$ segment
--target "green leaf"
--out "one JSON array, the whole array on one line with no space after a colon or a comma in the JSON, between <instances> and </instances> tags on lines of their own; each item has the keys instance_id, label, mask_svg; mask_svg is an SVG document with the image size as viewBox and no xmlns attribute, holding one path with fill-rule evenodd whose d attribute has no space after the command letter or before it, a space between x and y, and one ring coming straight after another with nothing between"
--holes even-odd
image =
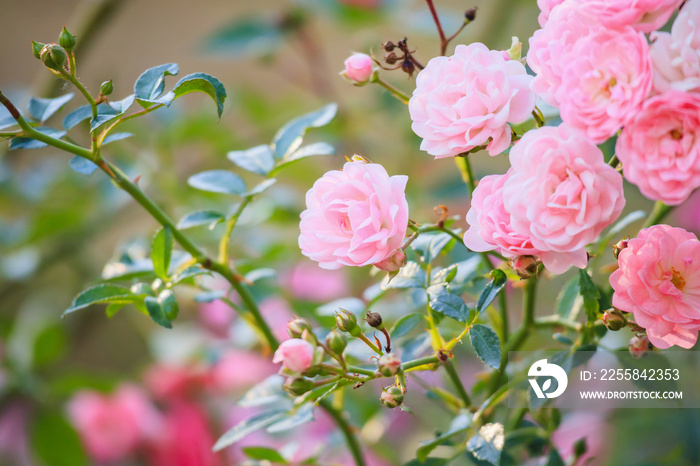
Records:
<instances>
[{"instance_id":1,"label":"green leaf","mask_svg":"<svg viewBox=\"0 0 700 466\"><path fill-rule=\"evenodd\" d=\"M217 31L208 38L206 44L207 50L219 53L224 53L235 56L260 55L270 53L281 43L284 36L281 31L276 21L259 19L246 19L237 21Z\"/></svg>"},{"instance_id":2,"label":"green leaf","mask_svg":"<svg viewBox=\"0 0 700 466\"><path fill-rule=\"evenodd\" d=\"M323 126L327 124L335 117L337 110L337 104L331 103L316 111L301 116L291 121L278 131L274 138L273 143L275 149L275 153L278 159L284 159L297 150L303 141L303 136L309 128L314 128Z\"/></svg>"},{"instance_id":3,"label":"green leaf","mask_svg":"<svg viewBox=\"0 0 700 466\"><path fill-rule=\"evenodd\" d=\"M457 263L436 272L433 276L431 281L432 285L437 285L450 283L456 276L458 270L457 267Z\"/></svg>"},{"instance_id":4,"label":"green leaf","mask_svg":"<svg viewBox=\"0 0 700 466\"><path fill-rule=\"evenodd\" d=\"M93 304L117 301L128 301L137 298L128 288L111 284L101 284L89 288L80 293L74 300L70 308L64 311L63 315L85 308Z\"/></svg>"},{"instance_id":5,"label":"green leaf","mask_svg":"<svg viewBox=\"0 0 700 466\"><path fill-rule=\"evenodd\" d=\"M251 433L264 428L278 421L284 417L287 410L273 409L254 416L240 423L228 431L222 436L218 440L214 446L213 451L217 452L235 443Z\"/></svg>"},{"instance_id":6,"label":"green leaf","mask_svg":"<svg viewBox=\"0 0 700 466\"><path fill-rule=\"evenodd\" d=\"M504 436L503 425L496 423L490 423L481 427L478 434L472 437L467 443L467 449L478 459L489 462L495 466L499 464L500 457L504 442Z\"/></svg>"},{"instance_id":7,"label":"green leaf","mask_svg":"<svg viewBox=\"0 0 700 466\"><path fill-rule=\"evenodd\" d=\"M214 101L217 106L217 111L219 118L222 116L224 102L227 96L225 88L219 80L212 76L204 73L194 73L184 77L177 82L172 92L173 92L176 98L192 92L203 92L209 95Z\"/></svg>"},{"instance_id":8,"label":"green leaf","mask_svg":"<svg viewBox=\"0 0 700 466\"><path fill-rule=\"evenodd\" d=\"M253 460L262 461L269 461L273 463L284 464L288 464L285 458L279 453L275 450L270 448L264 447L243 447L243 452L247 457Z\"/></svg>"},{"instance_id":9,"label":"green leaf","mask_svg":"<svg viewBox=\"0 0 700 466\"><path fill-rule=\"evenodd\" d=\"M254 196L262 193L268 189L275 184L277 180L274 178L270 178L261 182L254 187L249 192L245 193L245 196Z\"/></svg>"},{"instance_id":10,"label":"green leaf","mask_svg":"<svg viewBox=\"0 0 700 466\"><path fill-rule=\"evenodd\" d=\"M490 275L492 278L480 295L477 305L477 312L480 313L488 307L498 294L505 286L507 282L507 278L506 273L499 269L494 269Z\"/></svg>"},{"instance_id":11,"label":"green leaf","mask_svg":"<svg viewBox=\"0 0 700 466\"><path fill-rule=\"evenodd\" d=\"M134 136L134 134L133 133L125 132L121 132L119 133L114 133L107 136L103 141L102 146L103 146L112 142L114 142L128 138Z\"/></svg>"},{"instance_id":12,"label":"green leaf","mask_svg":"<svg viewBox=\"0 0 700 466\"><path fill-rule=\"evenodd\" d=\"M409 261L405 266L400 269L396 276L390 279L388 277L382 281L382 289L399 288L420 288L425 287L426 281L425 272L421 269L420 265L415 262Z\"/></svg>"},{"instance_id":13,"label":"green leaf","mask_svg":"<svg viewBox=\"0 0 700 466\"><path fill-rule=\"evenodd\" d=\"M92 109L90 105L85 105L77 108L72 111L65 116L62 123L64 128L68 131L81 122L87 119L92 117Z\"/></svg>"},{"instance_id":14,"label":"green leaf","mask_svg":"<svg viewBox=\"0 0 700 466\"><path fill-rule=\"evenodd\" d=\"M404 466L447 466L449 462L449 459L432 457L433 458L427 458L423 461L416 459L404 464Z\"/></svg>"},{"instance_id":15,"label":"green leaf","mask_svg":"<svg viewBox=\"0 0 700 466\"><path fill-rule=\"evenodd\" d=\"M117 118L121 113L109 105L103 103L103 104L98 105L97 109L98 111L97 117L92 117L90 121L91 132L93 132L103 125Z\"/></svg>"},{"instance_id":16,"label":"green leaf","mask_svg":"<svg viewBox=\"0 0 700 466\"><path fill-rule=\"evenodd\" d=\"M331 155L335 155L336 152L334 147L327 143L323 142L316 142L300 148L287 157L286 159L285 165L308 157Z\"/></svg>"},{"instance_id":17,"label":"green leaf","mask_svg":"<svg viewBox=\"0 0 700 466\"><path fill-rule=\"evenodd\" d=\"M453 239L448 233L439 233L437 234L422 235L421 241L415 241L412 245L413 249L423 256L423 261L426 263L431 263L449 243Z\"/></svg>"},{"instance_id":18,"label":"green leaf","mask_svg":"<svg viewBox=\"0 0 700 466\"><path fill-rule=\"evenodd\" d=\"M588 274L585 269L579 269L579 287L580 293L583 298L583 305L588 321L591 322L596 321L599 309L599 304L598 300L600 297L600 292Z\"/></svg>"},{"instance_id":19,"label":"green leaf","mask_svg":"<svg viewBox=\"0 0 700 466\"><path fill-rule=\"evenodd\" d=\"M176 299L174 295L171 290L167 289L161 292L158 297L158 302L163 311L166 318L171 321L176 319L179 312L179 307Z\"/></svg>"},{"instance_id":20,"label":"green leaf","mask_svg":"<svg viewBox=\"0 0 700 466\"><path fill-rule=\"evenodd\" d=\"M192 176L188 179L188 184L193 187L200 190L218 193L242 195L245 194L247 189L245 183L241 177L232 172L224 170L212 170L199 173Z\"/></svg>"},{"instance_id":21,"label":"green leaf","mask_svg":"<svg viewBox=\"0 0 700 466\"><path fill-rule=\"evenodd\" d=\"M230 151L227 155L228 159L241 168L260 175L267 175L274 167L275 162L272 148L268 145L260 145L247 150L237 151Z\"/></svg>"},{"instance_id":22,"label":"green leaf","mask_svg":"<svg viewBox=\"0 0 700 466\"><path fill-rule=\"evenodd\" d=\"M170 329L172 328L172 324L166 315L164 309L161 305L158 299L150 296L145 298L144 302L149 315L155 323L163 327Z\"/></svg>"},{"instance_id":23,"label":"green leaf","mask_svg":"<svg viewBox=\"0 0 700 466\"><path fill-rule=\"evenodd\" d=\"M434 439L424 442L422 442L416 452L417 459L422 463L428 459L428 455L438 446L448 441L452 438L462 433L466 432L471 424L471 417L468 413L463 413L454 418L448 430L438 436Z\"/></svg>"},{"instance_id":24,"label":"green leaf","mask_svg":"<svg viewBox=\"0 0 700 466\"><path fill-rule=\"evenodd\" d=\"M424 320L424 315L417 313L412 313L402 317L395 323L390 332L391 339L398 339L408 334L413 328Z\"/></svg>"},{"instance_id":25,"label":"green leaf","mask_svg":"<svg viewBox=\"0 0 700 466\"><path fill-rule=\"evenodd\" d=\"M281 420L269 426L266 430L269 433L278 433L294 429L304 424L314 420L313 411L315 404L313 403L307 403L298 407L294 413L286 416Z\"/></svg>"},{"instance_id":26,"label":"green leaf","mask_svg":"<svg viewBox=\"0 0 700 466\"><path fill-rule=\"evenodd\" d=\"M272 404L277 404L288 398L282 387L285 380L282 376L275 374L270 376L263 381L253 387L239 400L238 405L246 408L251 407L257 407Z\"/></svg>"},{"instance_id":27,"label":"green leaf","mask_svg":"<svg viewBox=\"0 0 700 466\"><path fill-rule=\"evenodd\" d=\"M470 321L470 311L463 300L463 299L458 296L451 294L441 294L429 302L430 308L437 312L460 322L466 323Z\"/></svg>"},{"instance_id":28,"label":"green leaf","mask_svg":"<svg viewBox=\"0 0 700 466\"><path fill-rule=\"evenodd\" d=\"M556 448L551 446L549 452L545 466L566 466L566 464L559 453Z\"/></svg>"},{"instance_id":29,"label":"green leaf","mask_svg":"<svg viewBox=\"0 0 700 466\"><path fill-rule=\"evenodd\" d=\"M166 226L157 233L153 241L152 246L151 258L153 263L154 270L157 276L164 280L168 280L168 275L172 254L173 241L172 232L170 228Z\"/></svg>"},{"instance_id":30,"label":"green leaf","mask_svg":"<svg viewBox=\"0 0 700 466\"><path fill-rule=\"evenodd\" d=\"M210 228L214 226L224 219L223 215L214 211L198 211L187 214L178 221L177 228L181 230L187 229L203 225L210 225Z\"/></svg>"},{"instance_id":31,"label":"green leaf","mask_svg":"<svg viewBox=\"0 0 700 466\"><path fill-rule=\"evenodd\" d=\"M197 294L194 298L195 302L206 303L212 302L222 298L226 296L226 292L223 290L212 290Z\"/></svg>"},{"instance_id":32,"label":"green leaf","mask_svg":"<svg viewBox=\"0 0 700 466\"><path fill-rule=\"evenodd\" d=\"M29 101L29 112L32 117L42 123L49 119L52 115L73 98L75 94L71 93L63 96L51 99L31 97Z\"/></svg>"},{"instance_id":33,"label":"green leaf","mask_svg":"<svg viewBox=\"0 0 700 466\"><path fill-rule=\"evenodd\" d=\"M480 324L476 324L469 330L470 340L475 351L480 360L487 365L495 369L499 368L501 360L501 348L499 339L496 333L488 327Z\"/></svg>"},{"instance_id":34,"label":"green leaf","mask_svg":"<svg viewBox=\"0 0 700 466\"><path fill-rule=\"evenodd\" d=\"M36 149L48 146L48 144L31 138L21 137L15 137L10 140L9 150L22 149ZM34 129L53 138L60 139L64 137L67 133L50 127L42 126L40 127L35 127Z\"/></svg>"},{"instance_id":35,"label":"green leaf","mask_svg":"<svg viewBox=\"0 0 700 466\"><path fill-rule=\"evenodd\" d=\"M76 156L70 160L69 164L70 168L78 173L89 176L96 170L98 169L98 166L93 162L82 157Z\"/></svg>"},{"instance_id":36,"label":"green leaf","mask_svg":"<svg viewBox=\"0 0 700 466\"><path fill-rule=\"evenodd\" d=\"M141 74L135 83L134 92L136 99L141 105L147 108L154 101L160 97L164 90L166 76L176 76L179 72L179 68L177 64L171 63L154 67L147 70Z\"/></svg>"},{"instance_id":37,"label":"green leaf","mask_svg":"<svg viewBox=\"0 0 700 466\"><path fill-rule=\"evenodd\" d=\"M89 464L78 434L60 412L47 411L47 409L42 409L32 415L30 436L31 450L41 464L56 466L81 466ZM2 460L3 464L12 464L12 458L4 458L10 462L6 463Z\"/></svg>"},{"instance_id":38,"label":"green leaf","mask_svg":"<svg viewBox=\"0 0 700 466\"><path fill-rule=\"evenodd\" d=\"M120 302L116 302L108 305L105 311L106 317L110 319L113 318L116 313L124 307L124 304Z\"/></svg>"},{"instance_id":39,"label":"green leaf","mask_svg":"<svg viewBox=\"0 0 700 466\"><path fill-rule=\"evenodd\" d=\"M136 98L137 97L133 94L119 101L110 101L108 105L119 114L125 113L133 104ZM100 107L98 105L98 110Z\"/></svg>"},{"instance_id":40,"label":"green leaf","mask_svg":"<svg viewBox=\"0 0 700 466\"><path fill-rule=\"evenodd\" d=\"M273 278L277 276L277 270L270 268L259 268L248 272L245 276L246 281L253 283L261 279L268 278Z\"/></svg>"},{"instance_id":41,"label":"green leaf","mask_svg":"<svg viewBox=\"0 0 700 466\"><path fill-rule=\"evenodd\" d=\"M202 268L199 266L191 266L179 273L173 278L172 277L171 283L174 285L178 284L190 278L203 275L211 275L211 272Z\"/></svg>"},{"instance_id":42,"label":"green leaf","mask_svg":"<svg viewBox=\"0 0 700 466\"><path fill-rule=\"evenodd\" d=\"M555 304L555 309L557 314L569 320L575 320L582 303L582 299L580 294L579 285L580 277L574 276L566 282L556 299Z\"/></svg>"}]
</instances>

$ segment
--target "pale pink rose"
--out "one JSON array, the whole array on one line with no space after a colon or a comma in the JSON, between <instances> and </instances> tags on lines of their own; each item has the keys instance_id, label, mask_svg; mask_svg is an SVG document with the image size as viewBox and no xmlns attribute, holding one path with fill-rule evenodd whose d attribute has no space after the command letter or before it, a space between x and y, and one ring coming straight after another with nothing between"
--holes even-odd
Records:
<instances>
[{"instance_id":1,"label":"pale pink rose","mask_svg":"<svg viewBox=\"0 0 700 466\"><path fill-rule=\"evenodd\" d=\"M68 416L81 438L89 455L98 461L111 462L131 455L140 444L158 431L161 419L159 414L141 389L130 385L124 385L111 395L106 395L89 390L78 392L70 401L68 407Z\"/></svg>"},{"instance_id":2,"label":"pale pink rose","mask_svg":"<svg viewBox=\"0 0 700 466\"><path fill-rule=\"evenodd\" d=\"M535 95L529 88L533 78L527 74L524 66L518 60L506 60L500 51L490 50L482 43L473 43L469 45L458 45L453 56L432 58L417 77L415 89L409 103L413 131L422 138L421 149L438 158L452 157L485 144L490 155L497 155L507 149L511 142L511 130L509 123L521 123L529 119L536 103Z\"/></svg>"},{"instance_id":3,"label":"pale pink rose","mask_svg":"<svg viewBox=\"0 0 700 466\"><path fill-rule=\"evenodd\" d=\"M657 92L664 92L670 89L686 91L700 92L700 0L689 0L683 7L673 23L671 33L659 32L652 34L651 58L654 69L654 87Z\"/></svg>"},{"instance_id":4,"label":"pale pink rose","mask_svg":"<svg viewBox=\"0 0 700 466\"><path fill-rule=\"evenodd\" d=\"M258 354L250 351L236 350L227 350L214 365L211 370L210 382L215 390L224 393L235 390L246 389L259 382L276 372L276 368L270 363L269 359L265 358Z\"/></svg>"},{"instance_id":5,"label":"pale pink rose","mask_svg":"<svg viewBox=\"0 0 700 466\"><path fill-rule=\"evenodd\" d=\"M607 436L607 425L602 413L590 412L582 412L578 411L565 416L561 423L556 430L552 432L551 441L564 460L573 458L575 454L575 446L578 441L585 438L586 447L586 453L577 459L576 465L595 464L590 462L596 458L600 461L605 453L605 449Z\"/></svg>"},{"instance_id":6,"label":"pale pink rose","mask_svg":"<svg viewBox=\"0 0 700 466\"><path fill-rule=\"evenodd\" d=\"M637 237L628 241L628 247L621 251L618 257L619 269L612 273L609 280L614 290L612 305L621 310L633 313L635 322L646 330L650 341L655 346L662 349L675 345L688 349L696 343L700 326L700 242L695 235L685 230L664 225L656 225L640 231Z\"/></svg>"},{"instance_id":7,"label":"pale pink rose","mask_svg":"<svg viewBox=\"0 0 700 466\"><path fill-rule=\"evenodd\" d=\"M568 0L573 2L581 11L594 17L606 28L622 28L626 26L630 26L639 31L647 33L657 30L666 24L675 10L679 8L684 0Z\"/></svg>"},{"instance_id":8,"label":"pale pink rose","mask_svg":"<svg viewBox=\"0 0 700 466\"><path fill-rule=\"evenodd\" d=\"M674 90L649 98L624 128L617 141L616 153L623 166L624 177L630 182L638 186L643 195L652 200L660 200L673 206L684 202L696 188L700 187L700 94L683 92Z\"/></svg>"},{"instance_id":9,"label":"pale pink rose","mask_svg":"<svg viewBox=\"0 0 700 466\"><path fill-rule=\"evenodd\" d=\"M236 317L236 312L227 304L221 300L216 300L208 303L201 303L198 307L198 319L203 328L209 332L214 336L220 338L227 338L230 333L230 329Z\"/></svg>"},{"instance_id":10,"label":"pale pink rose","mask_svg":"<svg viewBox=\"0 0 700 466\"><path fill-rule=\"evenodd\" d=\"M408 223L408 205L404 195L408 177L400 175L389 176L382 165L357 161L345 163L343 170L335 170L325 173L306 194L307 209L301 213L299 244L303 254L315 261L324 269L337 269L343 266L365 266L383 261L402 245Z\"/></svg>"},{"instance_id":11,"label":"pale pink rose","mask_svg":"<svg viewBox=\"0 0 700 466\"><path fill-rule=\"evenodd\" d=\"M293 311L288 302L284 299L277 296L272 296L262 300L259 305L260 310L263 317L270 327L272 331L278 340L283 340L288 338L287 329L287 324L293 317Z\"/></svg>"},{"instance_id":12,"label":"pale pink rose","mask_svg":"<svg viewBox=\"0 0 700 466\"><path fill-rule=\"evenodd\" d=\"M343 74L349 79L359 83L363 83L369 80L372 74L374 62L369 55L362 53L355 53L344 61L345 68Z\"/></svg>"},{"instance_id":13,"label":"pale pink rose","mask_svg":"<svg viewBox=\"0 0 700 466\"><path fill-rule=\"evenodd\" d=\"M282 342L273 357L273 363L282 363L285 368L293 372L303 373L312 367L314 352L314 348L311 344L304 340L298 339L291 339Z\"/></svg>"},{"instance_id":14,"label":"pale pink rose","mask_svg":"<svg viewBox=\"0 0 700 466\"><path fill-rule=\"evenodd\" d=\"M550 14L553 9L557 6L564 2L566 0L537 0L537 4L541 11L538 17L539 26L544 27L548 20Z\"/></svg>"},{"instance_id":15,"label":"pale pink rose","mask_svg":"<svg viewBox=\"0 0 700 466\"><path fill-rule=\"evenodd\" d=\"M564 65L561 83L557 96L563 121L586 135L595 143L602 143L616 133L637 111L651 90L653 76L646 37L642 33L627 27L619 30L597 29L576 41L569 53L564 56L568 59Z\"/></svg>"},{"instance_id":16,"label":"pale pink rose","mask_svg":"<svg viewBox=\"0 0 700 466\"><path fill-rule=\"evenodd\" d=\"M209 383L209 375L203 368L191 365L183 366L174 366L161 364L150 367L144 374L144 383L149 390L157 399L186 398L198 393Z\"/></svg>"},{"instance_id":17,"label":"pale pink rose","mask_svg":"<svg viewBox=\"0 0 700 466\"><path fill-rule=\"evenodd\" d=\"M350 291L350 287L346 271L343 269L333 271L320 269L316 266L308 262L301 262L295 266L292 270L283 277L283 280L294 296L299 299L317 302L325 302L342 297L347 296Z\"/></svg>"},{"instance_id":18,"label":"pale pink rose","mask_svg":"<svg viewBox=\"0 0 700 466\"><path fill-rule=\"evenodd\" d=\"M158 434L148 445L148 465L153 466L222 466L224 462L221 454L212 452L212 447L216 440L209 427L205 414L201 408L194 403L178 400L169 404L164 414L163 425Z\"/></svg>"},{"instance_id":19,"label":"pale pink rose","mask_svg":"<svg viewBox=\"0 0 700 466\"><path fill-rule=\"evenodd\" d=\"M510 213L511 229L522 237L529 237L533 247L538 251L544 265L553 273L563 273L572 265L583 269L587 263L586 245L595 240L602 230L617 219L625 205L622 176L605 162L601 149L563 124L558 127L544 127L527 132L510 151L511 171L503 186L503 199L505 210Z\"/></svg>"},{"instance_id":20,"label":"pale pink rose","mask_svg":"<svg viewBox=\"0 0 700 466\"><path fill-rule=\"evenodd\" d=\"M552 10L549 19L542 29L537 30L529 40L529 47L527 57L527 63L536 75L533 80L531 86L534 92L548 104L555 107L559 107L559 95L562 82L562 77L569 64L568 55L576 42L593 31L600 28L599 23L587 15L582 14L568 2L566 2Z\"/></svg>"}]
</instances>

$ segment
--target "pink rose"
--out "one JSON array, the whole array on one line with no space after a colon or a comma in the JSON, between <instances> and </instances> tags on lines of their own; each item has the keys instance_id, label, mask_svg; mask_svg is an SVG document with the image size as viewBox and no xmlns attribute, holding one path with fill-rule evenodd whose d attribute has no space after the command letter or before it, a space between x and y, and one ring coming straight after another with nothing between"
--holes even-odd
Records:
<instances>
[{"instance_id":1,"label":"pink rose","mask_svg":"<svg viewBox=\"0 0 700 466\"><path fill-rule=\"evenodd\" d=\"M295 297L299 299L318 302L325 302L349 295L349 284L347 275L344 269L334 271L322 270L307 261L298 264L288 273L284 277L284 281L287 286Z\"/></svg>"},{"instance_id":2,"label":"pink rose","mask_svg":"<svg viewBox=\"0 0 700 466\"><path fill-rule=\"evenodd\" d=\"M216 300L208 303L201 303L198 308L198 319L203 328L216 337L221 338L227 338L230 333L230 328L234 321L237 313L227 304L221 300Z\"/></svg>"},{"instance_id":3,"label":"pink rose","mask_svg":"<svg viewBox=\"0 0 700 466\"><path fill-rule=\"evenodd\" d=\"M432 58L417 77L416 87L410 100L409 107L413 131L422 138L421 149L438 158L455 156L485 144L490 155L496 155L507 149L511 142L511 129L508 123L522 123L530 117L536 102L535 94L529 88L532 77L527 74L524 66L518 60L506 60L501 51L492 51L479 42L468 45L458 45L453 56Z\"/></svg>"},{"instance_id":4,"label":"pink rose","mask_svg":"<svg viewBox=\"0 0 700 466\"><path fill-rule=\"evenodd\" d=\"M546 267L554 273L563 273L572 265L581 268L586 267L587 257L585 246L595 240L602 230L617 219L625 205L622 176L611 167L605 163L602 152L586 138L578 135L564 124L557 127L544 127L527 132L510 151L511 171L503 186L503 200L505 210L510 213L511 229L522 238L529 238ZM524 244L525 254L530 245Z\"/></svg>"},{"instance_id":5,"label":"pink rose","mask_svg":"<svg viewBox=\"0 0 700 466\"><path fill-rule=\"evenodd\" d=\"M219 360L214 365L211 370L211 383L217 391L225 393L234 390L238 390L248 388L275 373L275 367L269 363L269 359L264 358L258 354L250 351L245 351L232 349L225 352Z\"/></svg>"},{"instance_id":6,"label":"pink rose","mask_svg":"<svg viewBox=\"0 0 700 466\"><path fill-rule=\"evenodd\" d=\"M278 340L283 340L288 338L287 329L287 324L293 317L293 311L288 302L284 299L278 296L272 296L262 300L259 305L260 310L263 317L268 324Z\"/></svg>"},{"instance_id":7,"label":"pink rose","mask_svg":"<svg viewBox=\"0 0 700 466\"><path fill-rule=\"evenodd\" d=\"M574 128L583 132L595 143L602 143L617 132L637 111L651 90L653 76L646 37L641 33L628 27L620 30L597 29L576 41L569 53L565 54L566 58L561 79L561 86L557 95L559 101L562 120Z\"/></svg>"},{"instance_id":8,"label":"pink rose","mask_svg":"<svg viewBox=\"0 0 700 466\"><path fill-rule=\"evenodd\" d=\"M121 459L129 455L147 438L153 435L159 428L160 416L143 391L136 387L124 384L113 395L105 395L92 391L80 391L70 401L68 407L69 418L81 437L87 451L95 460L107 462Z\"/></svg>"},{"instance_id":9,"label":"pink rose","mask_svg":"<svg viewBox=\"0 0 700 466\"><path fill-rule=\"evenodd\" d=\"M175 366L160 364L149 368L144 375L144 383L151 393L159 400L175 398L186 398L201 391L208 383L208 375L202 368L191 365Z\"/></svg>"},{"instance_id":10,"label":"pink rose","mask_svg":"<svg viewBox=\"0 0 700 466\"><path fill-rule=\"evenodd\" d=\"M565 417L557 429L552 432L551 440L563 459L566 460L575 457L575 446L578 441L585 438L586 446L586 453L577 459L576 464L580 465L595 464L594 458L602 458L605 448L608 433L606 431L607 424L601 413L589 412L573 412Z\"/></svg>"},{"instance_id":11,"label":"pink rose","mask_svg":"<svg viewBox=\"0 0 700 466\"><path fill-rule=\"evenodd\" d=\"M273 363L282 363L285 368L293 372L303 373L312 367L314 352L314 348L311 344L304 340L298 339L291 339L282 342L273 357Z\"/></svg>"},{"instance_id":12,"label":"pink rose","mask_svg":"<svg viewBox=\"0 0 700 466\"><path fill-rule=\"evenodd\" d=\"M625 179L638 186L643 195L650 199L659 200L674 206L685 201L696 188L700 187L700 94L690 93L673 90L648 99L640 110L624 128L617 141L616 152L619 159L623 164Z\"/></svg>"},{"instance_id":13,"label":"pink rose","mask_svg":"<svg viewBox=\"0 0 700 466\"><path fill-rule=\"evenodd\" d=\"M550 14L553 9L557 6L566 0L537 0L537 4L541 11L538 17L539 26L544 27L548 20Z\"/></svg>"},{"instance_id":14,"label":"pink rose","mask_svg":"<svg viewBox=\"0 0 700 466\"><path fill-rule=\"evenodd\" d=\"M342 171L336 170L325 173L306 194L307 209L301 213L299 244L303 254L315 261L324 269L337 269L343 266L364 266L378 263L386 259L400 247L405 236L408 223L408 206L405 197L406 176L389 176L381 165L356 161L346 163Z\"/></svg>"},{"instance_id":15,"label":"pink rose","mask_svg":"<svg viewBox=\"0 0 700 466\"><path fill-rule=\"evenodd\" d=\"M355 53L344 61L345 68L342 73L349 79L358 83L363 83L369 80L372 74L374 62L369 55L362 53Z\"/></svg>"},{"instance_id":16,"label":"pink rose","mask_svg":"<svg viewBox=\"0 0 700 466\"><path fill-rule=\"evenodd\" d=\"M654 69L654 87L657 92L664 92L671 89L700 92L700 0L689 0L683 7L673 23L671 33L659 32L652 34L651 57Z\"/></svg>"},{"instance_id":17,"label":"pink rose","mask_svg":"<svg viewBox=\"0 0 700 466\"><path fill-rule=\"evenodd\" d=\"M400 269L406 264L407 260L407 255L400 249L398 249L388 257L382 261L375 264L378 269L389 272L396 272Z\"/></svg>"},{"instance_id":18,"label":"pink rose","mask_svg":"<svg viewBox=\"0 0 700 466\"><path fill-rule=\"evenodd\" d=\"M625 0L569 0L574 2L581 11L594 17L606 28L622 28L626 26L630 26L639 31L647 33L654 31L664 26L676 9L682 4L684 0L637 0L633 1Z\"/></svg>"},{"instance_id":19,"label":"pink rose","mask_svg":"<svg viewBox=\"0 0 700 466\"><path fill-rule=\"evenodd\" d=\"M676 345L689 349L696 343L700 326L700 242L695 235L685 230L664 225L656 225L640 231L637 237L629 241L628 247L621 251L618 257L619 269L612 273L609 280L614 290L612 302L615 307L623 311L633 313L636 324L646 329L649 339L654 346L663 349Z\"/></svg>"}]
</instances>

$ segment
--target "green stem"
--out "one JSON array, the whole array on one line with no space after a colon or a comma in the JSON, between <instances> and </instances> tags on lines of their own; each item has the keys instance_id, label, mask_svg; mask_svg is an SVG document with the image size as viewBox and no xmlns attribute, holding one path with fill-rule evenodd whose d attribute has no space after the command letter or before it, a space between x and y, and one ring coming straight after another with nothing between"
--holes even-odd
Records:
<instances>
[{"instance_id":1,"label":"green stem","mask_svg":"<svg viewBox=\"0 0 700 466\"><path fill-rule=\"evenodd\" d=\"M580 332L582 328L582 324L578 322L573 321L564 319L559 316L553 315L551 316L543 317L535 319L534 324L535 327L564 327L568 329L576 332Z\"/></svg>"},{"instance_id":2,"label":"green stem","mask_svg":"<svg viewBox=\"0 0 700 466\"><path fill-rule=\"evenodd\" d=\"M444 366L447 373L452 382L453 383L458 394L464 403L465 407L470 407L472 403L470 398L463 385L452 363L449 360L445 362Z\"/></svg>"},{"instance_id":3,"label":"green stem","mask_svg":"<svg viewBox=\"0 0 700 466\"><path fill-rule=\"evenodd\" d=\"M467 185L469 189L470 195L475 191L476 185L471 165L469 160L468 155L454 157L455 161L459 169L462 176L463 180Z\"/></svg>"},{"instance_id":4,"label":"green stem","mask_svg":"<svg viewBox=\"0 0 700 466\"><path fill-rule=\"evenodd\" d=\"M389 91L393 96L400 100L405 104L408 104L410 97L406 94L399 90L395 87L382 80L378 75L370 81L378 84L382 87Z\"/></svg>"},{"instance_id":5,"label":"green stem","mask_svg":"<svg viewBox=\"0 0 700 466\"><path fill-rule=\"evenodd\" d=\"M230 241L232 233L242 212L252 199L252 196L246 196L234 213L226 222L226 230L219 243L219 262L226 265L229 263L229 255Z\"/></svg>"},{"instance_id":6,"label":"green stem","mask_svg":"<svg viewBox=\"0 0 700 466\"><path fill-rule=\"evenodd\" d=\"M609 161L608 160L608 165L616 169L620 162L616 154L613 154L613 155Z\"/></svg>"},{"instance_id":7,"label":"green stem","mask_svg":"<svg viewBox=\"0 0 700 466\"><path fill-rule=\"evenodd\" d=\"M674 207L667 205L661 201L657 201L654 206L652 211L647 218L642 228L647 228L651 226L655 225L661 222L665 217Z\"/></svg>"},{"instance_id":8,"label":"green stem","mask_svg":"<svg viewBox=\"0 0 700 466\"><path fill-rule=\"evenodd\" d=\"M439 358L436 356L428 356L425 357L406 362L407 363L402 364L402 369L405 371L411 370L411 369L425 365L435 364L439 362Z\"/></svg>"},{"instance_id":9,"label":"green stem","mask_svg":"<svg viewBox=\"0 0 700 466\"><path fill-rule=\"evenodd\" d=\"M501 330L501 338L504 343L507 342L509 334L509 321L507 299L506 292L504 289L498 296L500 315L502 323Z\"/></svg>"},{"instance_id":10,"label":"green stem","mask_svg":"<svg viewBox=\"0 0 700 466\"><path fill-rule=\"evenodd\" d=\"M353 457L356 466L365 466L365 462L363 456L359 442L351 427L343 415L343 412L335 409L328 400L323 399L318 403L334 420L341 430L346 440L349 449Z\"/></svg>"}]
</instances>

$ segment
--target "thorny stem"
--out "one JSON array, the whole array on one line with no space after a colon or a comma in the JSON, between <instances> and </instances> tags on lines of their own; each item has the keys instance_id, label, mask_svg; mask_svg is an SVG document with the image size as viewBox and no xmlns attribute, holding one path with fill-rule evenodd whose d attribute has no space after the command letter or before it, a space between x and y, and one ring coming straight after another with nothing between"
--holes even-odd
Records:
<instances>
[{"instance_id":1,"label":"thorny stem","mask_svg":"<svg viewBox=\"0 0 700 466\"><path fill-rule=\"evenodd\" d=\"M381 79L378 75L373 76L371 83L373 82L379 85L387 90L396 98L405 104L409 104L410 97L395 87Z\"/></svg>"},{"instance_id":2,"label":"thorny stem","mask_svg":"<svg viewBox=\"0 0 700 466\"><path fill-rule=\"evenodd\" d=\"M452 363L448 359L444 364L445 369L448 375L456 389L458 394L464 403L465 407L470 407L472 403L470 398L463 385Z\"/></svg>"}]
</instances>

